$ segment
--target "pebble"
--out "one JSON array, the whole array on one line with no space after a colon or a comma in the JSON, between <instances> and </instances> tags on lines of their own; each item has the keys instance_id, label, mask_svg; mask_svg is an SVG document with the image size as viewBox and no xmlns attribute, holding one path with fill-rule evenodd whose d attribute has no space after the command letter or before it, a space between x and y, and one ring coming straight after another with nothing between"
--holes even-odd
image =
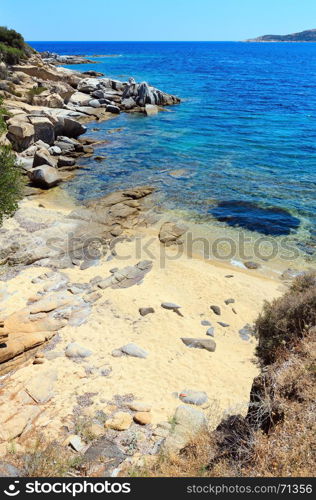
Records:
<instances>
[{"instance_id":1,"label":"pebble","mask_svg":"<svg viewBox=\"0 0 316 500\"><path fill-rule=\"evenodd\" d=\"M44 364L45 363L45 359L43 358L35 358L33 362L33 366L34 365Z\"/></svg>"},{"instance_id":2,"label":"pebble","mask_svg":"<svg viewBox=\"0 0 316 500\"><path fill-rule=\"evenodd\" d=\"M83 450L85 446L85 445L79 435L73 435L68 439L68 443L75 451L79 452Z\"/></svg>"},{"instance_id":3,"label":"pebble","mask_svg":"<svg viewBox=\"0 0 316 500\"><path fill-rule=\"evenodd\" d=\"M145 358L148 356L148 352L143 349L135 344L134 343L130 343L126 345L125 345L119 349L122 351L122 352L130 356L140 358Z\"/></svg>"},{"instance_id":4,"label":"pebble","mask_svg":"<svg viewBox=\"0 0 316 500\"><path fill-rule=\"evenodd\" d=\"M112 418L108 419L105 423L105 427L108 428L119 431L123 431L128 429L132 423L132 417L129 413L125 412L117 412Z\"/></svg>"},{"instance_id":5,"label":"pebble","mask_svg":"<svg viewBox=\"0 0 316 500\"><path fill-rule=\"evenodd\" d=\"M209 327L206 333L206 335L213 337L215 336L215 334L214 327L210 327L210 329Z\"/></svg>"},{"instance_id":6,"label":"pebble","mask_svg":"<svg viewBox=\"0 0 316 500\"><path fill-rule=\"evenodd\" d=\"M179 399L183 402L189 404L193 404L199 406L200 406L206 403L208 399L208 397L206 393L201 391L187 390L183 390L179 395Z\"/></svg>"},{"instance_id":7,"label":"pebble","mask_svg":"<svg viewBox=\"0 0 316 500\"><path fill-rule=\"evenodd\" d=\"M207 320L202 320L201 323L202 326L211 326L211 322Z\"/></svg>"},{"instance_id":8,"label":"pebble","mask_svg":"<svg viewBox=\"0 0 316 500\"><path fill-rule=\"evenodd\" d=\"M111 354L114 357L121 357L123 356L123 352L119 349L114 349Z\"/></svg>"},{"instance_id":9,"label":"pebble","mask_svg":"<svg viewBox=\"0 0 316 500\"><path fill-rule=\"evenodd\" d=\"M222 322L218 322L219 325L223 327L229 327L230 325L226 323Z\"/></svg>"},{"instance_id":10,"label":"pebble","mask_svg":"<svg viewBox=\"0 0 316 500\"><path fill-rule=\"evenodd\" d=\"M206 339L186 338L181 338L182 342L187 346L190 348L192 348L205 349L213 353L216 349L216 344L214 340L212 339Z\"/></svg>"},{"instance_id":11,"label":"pebble","mask_svg":"<svg viewBox=\"0 0 316 500\"><path fill-rule=\"evenodd\" d=\"M257 263L252 261L246 261L248 262L244 262L245 267L249 269L258 269L260 266L261 265Z\"/></svg>"},{"instance_id":12,"label":"pebble","mask_svg":"<svg viewBox=\"0 0 316 500\"><path fill-rule=\"evenodd\" d=\"M182 307L178 305L173 303L167 302L163 302L161 305L162 308L169 310L176 311L180 309Z\"/></svg>"},{"instance_id":13,"label":"pebble","mask_svg":"<svg viewBox=\"0 0 316 500\"><path fill-rule=\"evenodd\" d=\"M225 275L225 278L232 278L235 276L233 275Z\"/></svg>"},{"instance_id":14,"label":"pebble","mask_svg":"<svg viewBox=\"0 0 316 500\"><path fill-rule=\"evenodd\" d=\"M227 305L235 303L235 299L231 298L230 299L226 299L225 302L226 306Z\"/></svg>"},{"instance_id":15,"label":"pebble","mask_svg":"<svg viewBox=\"0 0 316 500\"><path fill-rule=\"evenodd\" d=\"M239 334L242 339L242 340L246 341L250 340L250 337L255 336L255 331L253 327L249 324L246 324L243 328L239 330Z\"/></svg>"},{"instance_id":16,"label":"pebble","mask_svg":"<svg viewBox=\"0 0 316 500\"><path fill-rule=\"evenodd\" d=\"M143 308L139 308L139 312L141 316L145 316L149 314L151 314L155 312L154 308L150 307L141 307Z\"/></svg>"},{"instance_id":17,"label":"pebble","mask_svg":"<svg viewBox=\"0 0 316 500\"><path fill-rule=\"evenodd\" d=\"M221 311L220 307L215 305L211 305L210 308L216 315L221 315Z\"/></svg>"},{"instance_id":18,"label":"pebble","mask_svg":"<svg viewBox=\"0 0 316 500\"><path fill-rule=\"evenodd\" d=\"M137 412L134 416L133 418L135 422L141 425L146 425L151 423L152 419L151 414L148 412Z\"/></svg>"},{"instance_id":19,"label":"pebble","mask_svg":"<svg viewBox=\"0 0 316 500\"><path fill-rule=\"evenodd\" d=\"M82 346L75 342L68 344L65 350L65 355L70 358L85 358L91 356L92 352L88 349Z\"/></svg>"},{"instance_id":20,"label":"pebble","mask_svg":"<svg viewBox=\"0 0 316 500\"><path fill-rule=\"evenodd\" d=\"M141 412L149 412L151 411L151 407L149 404L139 401L135 401L131 403L130 403L129 407L132 411Z\"/></svg>"}]
</instances>

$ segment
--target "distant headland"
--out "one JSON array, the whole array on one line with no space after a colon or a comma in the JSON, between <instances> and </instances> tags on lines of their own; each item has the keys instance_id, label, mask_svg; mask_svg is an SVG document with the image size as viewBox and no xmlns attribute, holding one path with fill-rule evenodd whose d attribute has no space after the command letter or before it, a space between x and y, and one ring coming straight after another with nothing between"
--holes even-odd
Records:
<instances>
[{"instance_id":1,"label":"distant headland","mask_svg":"<svg viewBox=\"0 0 316 500\"><path fill-rule=\"evenodd\" d=\"M251 39L246 40L246 42L316 42L316 28L311 30L306 30L301 32L285 35L267 35L261 36L257 38Z\"/></svg>"}]
</instances>

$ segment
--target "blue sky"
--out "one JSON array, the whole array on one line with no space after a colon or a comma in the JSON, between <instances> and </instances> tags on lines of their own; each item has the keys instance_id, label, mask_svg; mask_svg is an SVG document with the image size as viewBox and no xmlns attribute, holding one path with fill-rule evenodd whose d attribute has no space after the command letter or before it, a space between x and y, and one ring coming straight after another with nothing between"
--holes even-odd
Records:
<instances>
[{"instance_id":1,"label":"blue sky","mask_svg":"<svg viewBox=\"0 0 316 500\"><path fill-rule=\"evenodd\" d=\"M282 34L309 29L316 28L316 0L134 0L52 0L0 0L0 24L13 28L22 33L26 40L38 41L51 40L92 40L97 41L150 40L161 41L188 40L192 41L239 40L265 34Z\"/></svg>"}]
</instances>

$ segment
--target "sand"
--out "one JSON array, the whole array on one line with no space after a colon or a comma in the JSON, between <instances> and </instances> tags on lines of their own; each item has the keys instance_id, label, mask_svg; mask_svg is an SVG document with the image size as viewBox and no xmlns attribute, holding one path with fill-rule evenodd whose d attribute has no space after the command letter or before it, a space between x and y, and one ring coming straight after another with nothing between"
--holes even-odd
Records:
<instances>
[{"instance_id":1,"label":"sand","mask_svg":"<svg viewBox=\"0 0 316 500\"><path fill-rule=\"evenodd\" d=\"M75 341L94 353L82 363L76 363L63 355L40 365L27 364L8 377L5 382L9 389L23 387L25 381L36 375L41 378L49 368L57 371L58 377L54 398L46 405L36 423L37 427L49 437L55 437L63 425L71 420L78 396L93 392L93 404L84 409L86 416L94 416L99 409L109 414L109 404L115 395L133 394L135 398L152 405L153 424L171 419L180 402L177 395L187 389L206 391L209 401L206 410L209 417L211 427L215 427L223 415L234 413L246 414L252 380L260 372L255 362L256 340L244 341L237 332L247 323L252 323L260 311L264 302L280 295L285 288L279 280L266 276L263 272L240 269L227 263L205 260L198 256L189 257L175 248L168 248L169 259L162 261L162 247L158 239L159 224L137 231L138 239L118 244L116 248L118 255L108 262L104 257L99 265L83 270L76 268L64 270L72 282L86 282L98 275L107 277L111 268L121 268L147 258L153 259L153 268L141 284L127 289L110 289L100 290L102 297L93 307L93 311L87 322L79 327L67 326L60 331L60 340L53 350L62 353L68 343ZM5 315L25 306L27 299L41 289L43 285L30 283L31 279L44 273L45 269L31 266L10 281L1 283L0 292L7 294L7 300L0 302L1 314ZM202 320L209 320L215 328L216 351L212 353L205 350L189 348L182 343L181 337L207 338L206 331L208 327L200 325ZM111 352L130 342L134 342L149 353L146 359L127 357L113 358ZM72 209L72 201L61 202L64 195L59 193L58 206L52 195L40 198L40 202L48 209L66 213ZM161 307L161 302L172 302L180 305L183 317ZM86 375L85 367L112 369L110 375L105 377L98 373ZM139 314L139 307L154 307L155 313L143 317ZM218 305L221 309L221 316L217 316L210 310L210 305ZM38 206L39 199L22 201L28 206ZM236 299L234 304L225 305L224 301L230 298ZM219 320L231 325L225 328L218 325ZM233 274L232 278L224 277Z\"/></svg>"}]
</instances>

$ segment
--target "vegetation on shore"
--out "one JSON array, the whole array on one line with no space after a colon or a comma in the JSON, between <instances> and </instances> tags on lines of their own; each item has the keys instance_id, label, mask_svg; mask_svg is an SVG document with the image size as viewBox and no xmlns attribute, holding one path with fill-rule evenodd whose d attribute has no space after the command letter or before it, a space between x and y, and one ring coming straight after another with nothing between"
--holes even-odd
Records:
<instances>
[{"instance_id":1,"label":"vegetation on shore","mask_svg":"<svg viewBox=\"0 0 316 500\"><path fill-rule=\"evenodd\" d=\"M12 29L8 29L8 28L0 25L0 60L6 64L11 65L18 64L20 60L25 58L32 53L33 49L25 43L23 36L19 33Z\"/></svg>"},{"instance_id":2,"label":"vegetation on shore","mask_svg":"<svg viewBox=\"0 0 316 500\"><path fill-rule=\"evenodd\" d=\"M23 192L23 185L22 174L13 152L12 151L11 146L5 145L0 145L0 225L3 221L4 217L11 215L18 208L18 201L22 198ZM3 105L2 99L0 97L0 136L6 132L6 126L4 118L6 111Z\"/></svg>"}]
</instances>

